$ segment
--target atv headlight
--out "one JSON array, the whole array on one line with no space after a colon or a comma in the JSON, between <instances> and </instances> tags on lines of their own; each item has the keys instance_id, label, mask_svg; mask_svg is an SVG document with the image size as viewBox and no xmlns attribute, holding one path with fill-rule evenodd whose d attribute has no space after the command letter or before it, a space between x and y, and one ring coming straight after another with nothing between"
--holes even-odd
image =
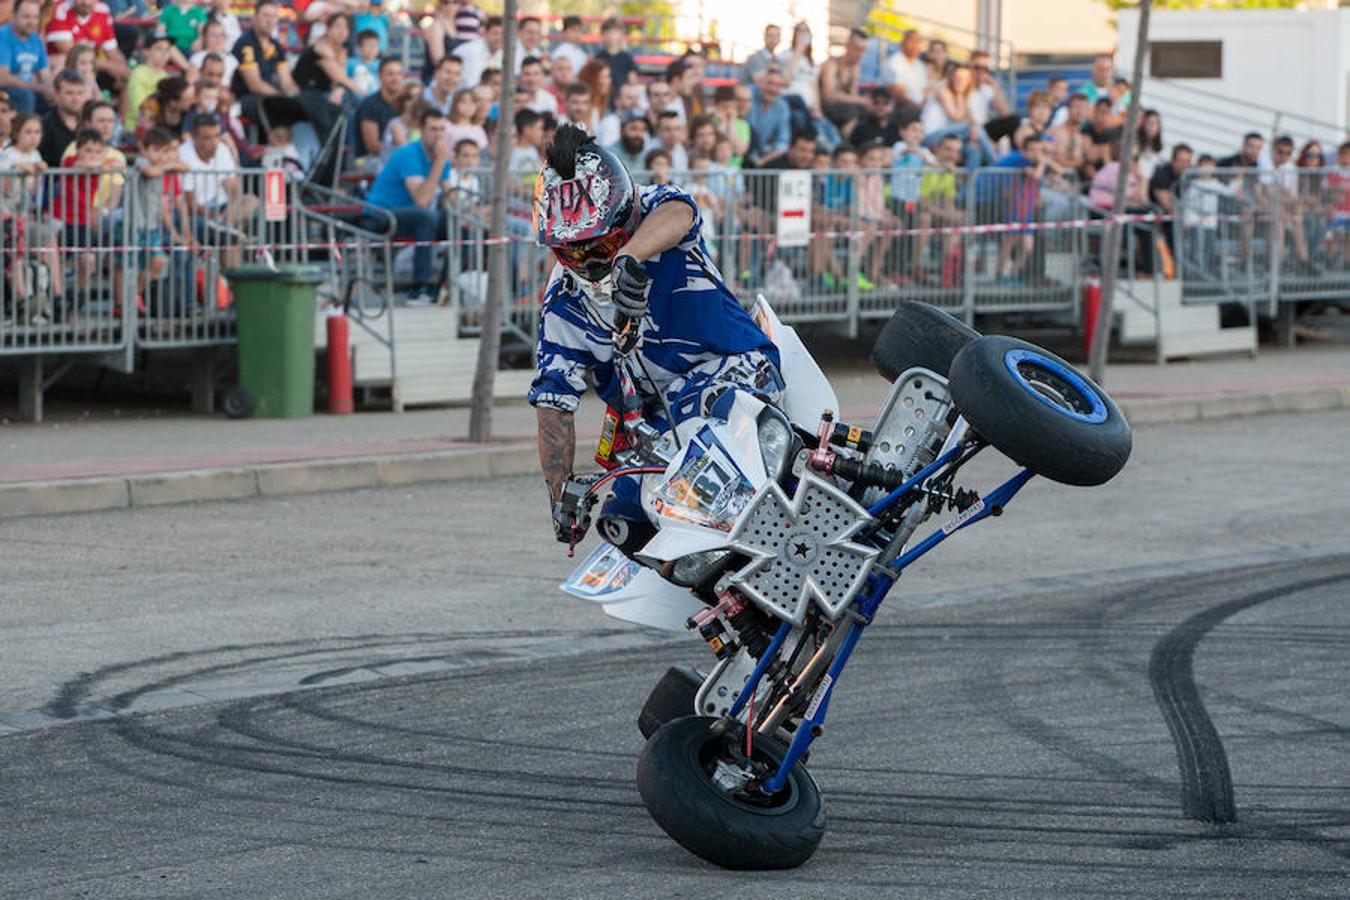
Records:
<instances>
[{"instance_id":1,"label":"atv headlight","mask_svg":"<svg viewBox=\"0 0 1350 900\"><path fill-rule=\"evenodd\" d=\"M776 481L781 477L791 459L793 439L791 428L785 417L776 410L767 407L758 418L758 438L763 463L770 478Z\"/></svg>"},{"instance_id":2,"label":"atv headlight","mask_svg":"<svg viewBox=\"0 0 1350 900\"><path fill-rule=\"evenodd\" d=\"M685 587L694 587L708 580L723 563L730 554L731 550L714 550L683 557L674 561L669 570L668 580Z\"/></svg>"}]
</instances>

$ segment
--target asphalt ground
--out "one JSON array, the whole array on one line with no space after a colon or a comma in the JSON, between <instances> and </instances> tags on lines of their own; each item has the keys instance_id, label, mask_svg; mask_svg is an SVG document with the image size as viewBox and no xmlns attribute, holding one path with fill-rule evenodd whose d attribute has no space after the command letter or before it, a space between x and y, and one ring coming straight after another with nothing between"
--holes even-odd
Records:
<instances>
[{"instance_id":1,"label":"asphalt ground","mask_svg":"<svg viewBox=\"0 0 1350 900\"><path fill-rule=\"evenodd\" d=\"M795 896L1346 896L1350 891L1349 679L1350 491L1343 473L1350 412L1140 428L1127 470L1107 487L1085 491L1034 481L1003 518L956 536L906 576L849 667L810 765L825 794L829 829L819 854L801 871L729 876L672 845L643 812L633 784L639 703L666 665L700 660L701 647L626 627L552 590L571 565L551 542L534 478L26 519L0 523L6 591L0 659L0 896L553 897L703 896L720 888ZM1215 826L1187 816L1186 809L1221 809L1227 800L1237 821ZM1007 469L988 459L969 481L986 485ZM1214 762L1227 760L1229 790Z\"/></svg>"},{"instance_id":2,"label":"asphalt ground","mask_svg":"<svg viewBox=\"0 0 1350 900\"><path fill-rule=\"evenodd\" d=\"M640 740L632 719L645 691L666 666L686 658L684 646L592 653L220 703L19 734L0 741L6 795L4 896L135 897L693 897L724 890L789 897L852 896L980 897L1111 896L1344 897L1350 889L1350 696L1349 555L1247 569L909 612L870 629L845 675L810 766L826 798L828 831L816 858L795 872L749 874L718 871L674 846L645 815L632 781ZM1177 750L1158 700L1189 676L1201 687L1200 717L1212 722L1231 768L1236 822L1218 827L1183 815ZM1193 640L1193 658L1155 662L1178 639Z\"/></svg>"}]
</instances>

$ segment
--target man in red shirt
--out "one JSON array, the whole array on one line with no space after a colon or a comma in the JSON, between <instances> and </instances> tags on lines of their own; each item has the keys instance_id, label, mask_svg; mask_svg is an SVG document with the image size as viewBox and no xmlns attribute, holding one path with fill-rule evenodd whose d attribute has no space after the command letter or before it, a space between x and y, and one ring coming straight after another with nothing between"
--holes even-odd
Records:
<instances>
[{"instance_id":1,"label":"man in red shirt","mask_svg":"<svg viewBox=\"0 0 1350 900\"><path fill-rule=\"evenodd\" d=\"M45 36L48 43L52 69L57 72L64 68L64 56L76 42L88 42L96 48L96 69L100 75L100 82L107 81L106 87L119 86L128 76L128 66L118 46L109 7L98 0L62 0L56 6L47 27Z\"/></svg>"}]
</instances>

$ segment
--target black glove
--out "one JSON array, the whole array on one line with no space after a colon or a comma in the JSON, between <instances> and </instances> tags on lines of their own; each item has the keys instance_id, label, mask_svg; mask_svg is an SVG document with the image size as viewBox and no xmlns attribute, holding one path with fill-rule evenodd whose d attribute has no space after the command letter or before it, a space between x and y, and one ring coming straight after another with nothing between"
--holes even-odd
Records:
<instances>
[{"instance_id":1,"label":"black glove","mask_svg":"<svg viewBox=\"0 0 1350 900\"><path fill-rule=\"evenodd\" d=\"M650 287L650 279L642 263L629 254L621 254L614 259L613 299L617 312L633 320L637 320L646 316L649 310L648 295Z\"/></svg>"},{"instance_id":2,"label":"black glove","mask_svg":"<svg viewBox=\"0 0 1350 900\"><path fill-rule=\"evenodd\" d=\"M589 512L584 513L578 520L578 511L568 507L561 499L552 503L552 518L556 538L559 542L573 545L580 542L585 535L591 523Z\"/></svg>"},{"instance_id":3,"label":"black glove","mask_svg":"<svg viewBox=\"0 0 1350 900\"><path fill-rule=\"evenodd\" d=\"M570 478L564 484L562 496L551 503L551 514L556 538L559 542L574 545L582 540L591 524L590 507L584 485Z\"/></svg>"}]
</instances>

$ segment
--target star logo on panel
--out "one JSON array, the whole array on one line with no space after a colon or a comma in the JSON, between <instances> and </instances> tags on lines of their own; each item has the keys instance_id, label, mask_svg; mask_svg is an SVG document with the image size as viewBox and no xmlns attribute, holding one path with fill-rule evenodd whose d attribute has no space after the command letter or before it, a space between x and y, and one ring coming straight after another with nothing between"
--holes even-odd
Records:
<instances>
[{"instance_id":1,"label":"star logo on panel","mask_svg":"<svg viewBox=\"0 0 1350 900\"><path fill-rule=\"evenodd\" d=\"M732 534L734 548L751 558L749 563L733 575L733 583L754 602L775 615L800 625L813 601L834 619L859 591L880 550L853 542L850 538L871 519L866 510L834 486L809 473L800 481L796 495L790 500L778 485L770 482L758 494Z\"/></svg>"}]
</instances>

